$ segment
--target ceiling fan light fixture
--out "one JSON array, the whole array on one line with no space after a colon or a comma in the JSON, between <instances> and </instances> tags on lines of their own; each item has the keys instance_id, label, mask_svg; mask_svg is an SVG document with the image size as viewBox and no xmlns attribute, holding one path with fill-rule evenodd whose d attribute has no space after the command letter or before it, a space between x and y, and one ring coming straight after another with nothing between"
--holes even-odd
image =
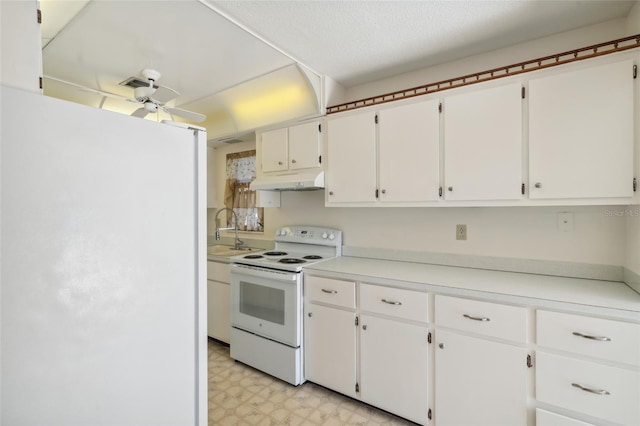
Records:
<instances>
[{"instance_id":1,"label":"ceiling fan light fixture","mask_svg":"<svg viewBox=\"0 0 640 426\"><path fill-rule=\"evenodd\" d=\"M158 108L158 105L150 101L146 101L144 104L144 109L148 111L149 112L153 113L157 112Z\"/></svg>"}]
</instances>

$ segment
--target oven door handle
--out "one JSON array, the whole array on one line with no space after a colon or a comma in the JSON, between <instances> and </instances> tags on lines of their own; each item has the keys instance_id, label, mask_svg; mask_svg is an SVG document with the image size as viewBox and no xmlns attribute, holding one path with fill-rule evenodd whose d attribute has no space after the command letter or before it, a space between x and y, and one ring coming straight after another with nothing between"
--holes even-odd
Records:
<instances>
[{"instance_id":1,"label":"oven door handle","mask_svg":"<svg viewBox=\"0 0 640 426\"><path fill-rule=\"evenodd\" d=\"M281 281L294 281L298 279L298 274L292 272L275 270L261 267L244 265L240 264L230 264L230 272L235 273L252 276L265 278L269 278Z\"/></svg>"}]
</instances>

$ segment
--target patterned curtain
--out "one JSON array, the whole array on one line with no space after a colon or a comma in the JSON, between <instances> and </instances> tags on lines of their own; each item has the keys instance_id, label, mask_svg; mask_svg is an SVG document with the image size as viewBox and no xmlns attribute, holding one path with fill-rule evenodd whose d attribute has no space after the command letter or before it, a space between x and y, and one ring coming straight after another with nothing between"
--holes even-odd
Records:
<instances>
[{"instance_id":1,"label":"patterned curtain","mask_svg":"<svg viewBox=\"0 0 640 426\"><path fill-rule=\"evenodd\" d=\"M256 192L249 189L250 182L255 178L256 170L256 150L227 154L226 166L227 176L224 201L226 207L233 209L238 218L238 229L244 231L263 231L264 228L263 221L264 208L256 208ZM227 223L233 225L234 218L230 212L227 212Z\"/></svg>"}]
</instances>

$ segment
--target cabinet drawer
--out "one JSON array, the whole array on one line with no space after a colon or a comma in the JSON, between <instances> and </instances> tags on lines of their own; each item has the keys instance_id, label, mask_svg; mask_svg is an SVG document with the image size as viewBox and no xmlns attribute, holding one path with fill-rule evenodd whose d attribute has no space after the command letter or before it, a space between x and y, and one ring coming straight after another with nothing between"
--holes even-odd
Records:
<instances>
[{"instance_id":1,"label":"cabinet drawer","mask_svg":"<svg viewBox=\"0 0 640 426\"><path fill-rule=\"evenodd\" d=\"M435 299L435 321L437 325L518 342L526 341L527 319L526 308L452 297L437 295Z\"/></svg>"},{"instance_id":2,"label":"cabinet drawer","mask_svg":"<svg viewBox=\"0 0 640 426\"><path fill-rule=\"evenodd\" d=\"M207 261L207 279L221 282L230 283L230 275L229 264L211 261Z\"/></svg>"},{"instance_id":3,"label":"cabinet drawer","mask_svg":"<svg viewBox=\"0 0 640 426\"><path fill-rule=\"evenodd\" d=\"M538 310L537 315L537 344L541 346L633 365L640 365L640 324L636 324L569 314Z\"/></svg>"},{"instance_id":4,"label":"cabinet drawer","mask_svg":"<svg viewBox=\"0 0 640 426\"><path fill-rule=\"evenodd\" d=\"M540 409L536 409L536 426L594 426L594 425L554 413L544 410Z\"/></svg>"},{"instance_id":5,"label":"cabinet drawer","mask_svg":"<svg viewBox=\"0 0 640 426\"><path fill-rule=\"evenodd\" d=\"M640 398L640 372L546 353L539 350L536 354L536 398L540 401L617 423L632 425L640 424L640 406L638 402Z\"/></svg>"},{"instance_id":6,"label":"cabinet drawer","mask_svg":"<svg viewBox=\"0 0 640 426\"><path fill-rule=\"evenodd\" d=\"M366 284L360 284L360 305L361 309L366 311L389 315L405 319L427 322L428 318L427 314L428 308L427 293L395 288Z\"/></svg>"},{"instance_id":7,"label":"cabinet drawer","mask_svg":"<svg viewBox=\"0 0 640 426\"><path fill-rule=\"evenodd\" d=\"M307 301L316 301L348 308L355 308L355 283L351 281L346 281L305 275L304 280L304 296Z\"/></svg>"}]
</instances>

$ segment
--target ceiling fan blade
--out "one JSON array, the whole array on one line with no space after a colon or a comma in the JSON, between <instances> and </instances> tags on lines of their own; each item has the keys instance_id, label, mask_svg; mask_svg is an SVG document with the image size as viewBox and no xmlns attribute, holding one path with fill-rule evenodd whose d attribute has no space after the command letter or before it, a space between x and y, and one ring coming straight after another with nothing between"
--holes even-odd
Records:
<instances>
[{"instance_id":1,"label":"ceiling fan blade","mask_svg":"<svg viewBox=\"0 0 640 426\"><path fill-rule=\"evenodd\" d=\"M202 114L198 113L177 108L169 107L164 107L163 109L170 114L182 117L195 122L199 123L203 122L206 118L206 116Z\"/></svg>"},{"instance_id":2,"label":"ceiling fan blade","mask_svg":"<svg viewBox=\"0 0 640 426\"><path fill-rule=\"evenodd\" d=\"M159 86L153 93L153 99L161 104L166 104L180 95L179 92L165 86Z\"/></svg>"},{"instance_id":3,"label":"ceiling fan blade","mask_svg":"<svg viewBox=\"0 0 640 426\"><path fill-rule=\"evenodd\" d=\"M125 96L118 94L99 89L96 89L88 87L68 81L64 80L54 77L45 75L44 78L77 88L83 91L96 94L101 96L106 97L123 100L123 99L132 100ZM134 102L138 101L133 100Z\"/></svg>"},{"instance_id":4,"label":"ceiling fan blade","mask_svg":"<svg viewBox=\"0 0 640 426\"><path fill-rule=\"evenodd\" d=\"M145 108L143 107L136 110L132 113L131 112L131 116L142 118L146 117L146 115L150 112Z\"/></svg>"}]
</instances>

